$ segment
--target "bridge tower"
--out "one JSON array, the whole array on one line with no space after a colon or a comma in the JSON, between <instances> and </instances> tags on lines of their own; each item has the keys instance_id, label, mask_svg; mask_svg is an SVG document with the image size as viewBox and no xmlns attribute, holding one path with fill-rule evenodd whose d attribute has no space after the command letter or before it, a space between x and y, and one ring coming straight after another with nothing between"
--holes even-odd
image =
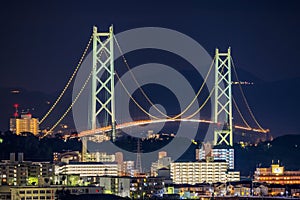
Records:
<instances>
[{"instance_id":1,"label":"bridge tower","mask_svg":"<svg viewBox=\"0 0 300 200\"><path fill-rule=\"evenodd\" d=\"M115 87L114 80L114 45L113 26L110 25L109 32L98 32L96 25L93 28L93 55L92 78L92 89L91 108L89 116L89 123L90 121L89 128L94 131L97 127L97 118L100 117L104 126L111 125L112 128L111 135L112 140L115 141L116 135L115 112L115 95L114 91Z\"/></svg>"},{"instance_id":2,"label":"bridge tower","mask_svg":"<svg viewBox=\"0 0 300 200\"><path fill-rule=\"evenodd\" d=\"M232 113L232 96L231 83L232 85L231 78L231 50L229 47L227 53L220 53L218 48L216 49L215 56L215 89L214 112L214 123L224 123L224 128L221 130L214 130L214 145L227 144L225 145L233 146ZM225 121L220 121L221 119L225 119Z\"/></svg>"},{"instance_id":3,"label":"bridge tower","mask_svg":"<svg viewBox=\"0 0 300 200\"><path fill-rule=\"evenodd\" d=\"M111 135L112 140L115 141L116 135L115 110L115 95L114 91L115 87L114 80L114 43L113 26L111 25L108 32L99 32L96 26L93 27L93 39L92 74L91 99L91 103L89 108L88 121L88 130L95 130L97 127L97 120L99 117L102 121L102 125L105 126L111 125L112 128ZM82 161L85 161L85 157L87 152L87 144L88 138L82 136Z\"/></svg>"}]
</instances>

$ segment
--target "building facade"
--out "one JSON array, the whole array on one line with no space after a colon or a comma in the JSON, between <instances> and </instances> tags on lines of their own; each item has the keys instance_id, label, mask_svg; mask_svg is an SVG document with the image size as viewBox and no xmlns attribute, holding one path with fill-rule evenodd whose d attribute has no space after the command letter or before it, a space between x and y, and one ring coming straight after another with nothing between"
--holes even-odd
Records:
<instances>
[{"instance_id":1,"label":"building facade","mask_svg":"<svg viewBox=\"0 0 300 200\"><path fill-rule=\"evenodd\" d=\"M115 154L108 154L105 152L90 152L92 153L87 153L86 156L86 160L84 161L89 162L114 162L116 161L115 156Z\"/></svg>"},{"instance_id":2,"label":"building facade","mask_svg":"<svg viewBox=\"0 0 300 200\"><path fill-rule=\"evenodd\" d=\"M60 186L42 187L38 187L29 186L25 187L11 187L11 199L16 200L38 199L42 199L53 200L58 199L59 194L64 192L65 191L72 195L93 194L102 194L103 192L103 188L99 186L97 187L80 187Z\"/></svg>"},{"instance_id":3,"label":"building facade","mask_svg":"<svg viewBox=\"0 0 300 200\"><path fill-rule=\"evenodd\" d=\"M165 189L164 177L148 177L144 176L146 177L134 177L131 179L130 192L130 197L133 199L145 199L155 197L162 197Z\"/></svg>"},{"instance_id":4,"label":"building facade","mask_svg":"<svg viewBox=\"0 0 300 200\"><path fill-rule=\"evenodd\" d=\"M226 174L228 166L226 162L173 162L175 163L171 163L171 168L170 166L171 174L171 179L172 177L174 183L177 184L193 184L207 182L207 183L224 182L226 181Z\"/></svg>"},{"instance_id":5,"label":"building facade","mask_svg":"<svg viewBox=\"0 0 300 200\"><path fill-rule=\"evenodd\" d=\"M120 166L119 164L120 168L119 175L122 176L128 176L133 177L135 173L135 166L134 161L124 161Z\"/></svg>"},{"instance_id":6,"label":"building facade","mask_svg":"<svg viewBox=\"0 0 300 200\"><path fill-rule=\"evenodd\" d=\"M281 166L278 164L273 164L268 168L256 168L256 170L254 174L254 180L257 182L264 182L270 184L280 184L284 185L293 184L300 184L300 171L286 171L283 166Z\"/></svg>"},{"instance_id":7,"label":"building facade","mask_svg":"<svg viewBox=\"0 0 300 200\"><path fill-rule=\"evenodd\" d=\"M168 158L167 153L166 151L162 151L158 153L158 160L152 163L151 166L150 172L151 176L157 176L158 174L158 170L164 168L170 169L170 165L172 161L171 157L169 157Z\"/></svg>"},{"instance_id":8,"label":"building facade","mask_svg":"<svg viewBox=\"0 0 300 200\"><path fill-rule=\"evenodd\" d=\"M18 160L16 161L14 157L15 155L13 152L10 156L11 159L0 162L0 185L18 186L35 185L41 185L50 184L52 180L53 172L53 165L49 162L39 162L23 161L23 153L18 153Z\"/></svg>"},{"instance_id":9,"label":"building facade","mask_svg":"<svg viewBox=\"0 0 300 200\"><path fill-rule=\"evenodd\" d=\"M201 149L198 150L199 156L197 157L196 155L196 160L197 158L200 160L206 160L208 156L213 158L213 160L218 161L225 160L228 164L228 168L233 170L234 168L234 150L232 147L226 146L219 146L212 148L211 144L209 143L204 143L201 148Z\"/></svg>"},{"instance_id":10,"label":"building facade","mask_svg":"<svg viewBox=\"0 0 300 200\"><path fill-rule=\"evenodd\" d=\"M97 182L99 182L99 185L104 188L104 193L113 194L123 197L130 197L130 185L131 179L130 177L126 177L108 176L103 176L98 178Z\"/></svg>"},{"instance_id":11,"label":"building facade","mask_svg":"<svg viewBox=\"0 0 300 200\"><path fill-rule=\"evenodd\" d=\"M112 163L92 162L72 162L74 163L65 164L61 166L58 167L56 172L54 173L57 175L78 175L82 177L87 177L106 176L118 176L118 164L116 163Z\"/></svg>"},{"instance_id":12,"label":"building facade","mask_svg":"<svg viewBox=\"0 0 300 200\"><path fill-rule=\"evenodd\" d=\"M25 114L21 114L21 117L19 118L11 118L10 121L10 131L11 131L16 134L19 135L24 132L29 132L35 134L33 135L38 135L39 131L39 122L37 118L33 118L31 114L29 113Z\"/></svg>"},{"instance_id":13,"label":"building facade","mask_svg":"<svg viewBox=\"0 0 300 200\"><path fill-rule=\"evenodd\" d=\"M168 168L169 170L170 166L171 162L172 162L171 157L164 156L166 157L160 157L157 161L152 163L151 168L151 176L157 176L158 174L158 170L164 168Z\"/></svg>"},{"instance_id":14,"label":"building facade","mask_svg":"<svg viewBox=\"0 0 300 200\"><path fill-rule=\"evenodd\" d=\"M225 160L228 164L228 168L233 170L234 168L234 149L232 148L213 148L212 151L212 155L215 161L216 159L216 161Z\"/></svg>"},{"instance_id":15,"label":"building facade","mask_svg":"<svg viewBox=\"0 0 300 200\"><path fill-rule=\"evenodd\" d=\"M202 183L207 182L205 183L228 182L233 181L231 178L234 178L234 182L235 181L240 180L239 176L239 172L228 172L228 163L224 161L214 161L210 162L206 161L199 161L195 162L175 162L171 163L170 172L171 170L171 178L173 179L173 183L178 184L195 184Z\"/></svg>"}]
</instances>

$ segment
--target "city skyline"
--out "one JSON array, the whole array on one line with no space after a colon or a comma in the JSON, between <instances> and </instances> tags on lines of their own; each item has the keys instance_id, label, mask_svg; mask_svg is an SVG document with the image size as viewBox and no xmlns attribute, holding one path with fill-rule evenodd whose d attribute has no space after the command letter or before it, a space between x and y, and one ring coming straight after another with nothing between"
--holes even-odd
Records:
<instances>
[{"instance_id":1,"label":"city skyline","mask_svg":"<svg viewBox=\"0 0 300 200\"><path fill-rule=\"evenodd\" d=\"M259 198L276 199L287 199L300 198L300 142L299 105L300 70L298 58L300 42L300 4L297 0L279 1L256 0L172 1L84 1L45 1L30 0L25 2L4 2L0 8L0 41L2 45L0 56L0 149L0 199L24 200L29 199L226 199L255 199Z\"/></svg>"}]
</instances>

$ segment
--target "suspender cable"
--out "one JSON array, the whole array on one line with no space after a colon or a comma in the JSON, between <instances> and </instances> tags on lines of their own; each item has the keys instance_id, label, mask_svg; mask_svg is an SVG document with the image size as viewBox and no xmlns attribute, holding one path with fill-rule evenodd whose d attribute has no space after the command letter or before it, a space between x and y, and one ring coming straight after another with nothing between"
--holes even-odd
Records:
<instances>
[{"instance_id":1,"label":"suspender cable","mask_svg":"<svg viewBox=\"0 0 300 200\"><path fill-rule=\"evenodd\" d=\"M91 36L85 49L76 67L74 71L64 88L54 103L48 111L43 117L40 121L39 124L42 124L45 120L50 114L54 109L61 99L70 85L73 79L77 73L83 61L90 46L93 37Z\"/></svg>"}]
</instances>

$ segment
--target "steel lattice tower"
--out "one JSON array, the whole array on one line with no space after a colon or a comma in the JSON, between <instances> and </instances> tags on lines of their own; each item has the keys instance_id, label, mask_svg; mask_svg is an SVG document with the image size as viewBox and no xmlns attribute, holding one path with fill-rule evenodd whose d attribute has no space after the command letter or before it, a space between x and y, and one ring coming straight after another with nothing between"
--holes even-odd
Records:
<instances>
[{"instance_id":1,"label":"steel lattice tower","mask_svg":"<svg viewBox=\"0 0 300 200\"><path fill-rule=\"evenodd\" d=\"M140 174L141 172L142 174L142 168L141 153L141 142L139 137L137 140L137 151L136 164L136 168Z\"/></svg>"},{"instance_id":2,"label":"steel lattice tower","mask_svg":"<svg viewBox=\"0 0 300 200\"><path fill-rule=\"evenodd\" d=\"M221 130L215 130L214 135L214 145L226 144L227 145L233 146L233 141L232 118L232 101L231 78L231 52L230 47L226 53L219 53L219 49L216 49L215 56L215 100L214 104L215 108L214 113L214 123L224 123L225 127ZM223 119L226 121L219 121Z\"/></svg>"},{"instance_id":3,"label":"steel lattice tower","mask_svg":"<svg viewBox=\"0 0 300 200\"><path fill-rule=\"evenodd\" d=\"M115 95L114 91L115 87L114 80L114 43L113 26L110 25L109 32L98 32L97 27L93 26L93 57L92 80L92 93L91 104L90 129L94 131L97 127L97 117L101 117L105 124L103 125L111 125L112 129L111 136L112 140L115 141L116 135L115 112Z\"/></svg>"}]
</instances>

